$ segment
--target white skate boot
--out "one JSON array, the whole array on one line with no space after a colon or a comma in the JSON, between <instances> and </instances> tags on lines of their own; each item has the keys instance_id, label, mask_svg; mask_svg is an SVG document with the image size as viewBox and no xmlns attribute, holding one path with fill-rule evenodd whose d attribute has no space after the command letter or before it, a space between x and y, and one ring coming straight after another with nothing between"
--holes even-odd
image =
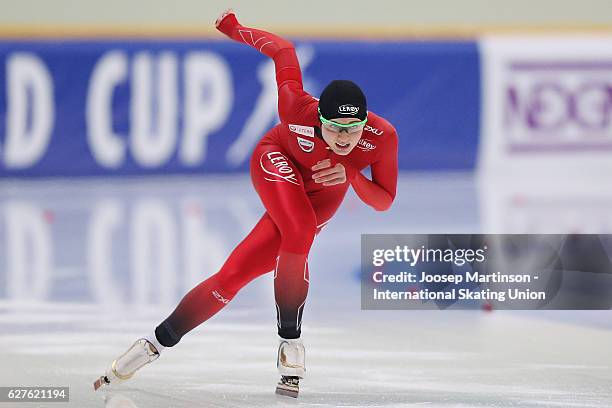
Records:
<instances>
[{"instance_id":1,"label":"white skate boot","mask_svg":"<svg viewBox=\"0 0 612 408\"><path fill-rule=\"evenodd\" d=\"M301 339L282 339L281 337L277 357L277 367L281 378L276 389L276 394L297 398L299 391L299 379L304 377L305 371L305 349Z\"/></svg>"},{"instance_id":2,"label":"white skate boot","mask_svg":"<svg viewBox=\"0 0 612 408\"><path fill-rule=\"evenodd\" d=\"M159 357L159 352L152 343L142 337L134 343L128 350L112 362L110 366L106 371L105 375L101 376L94 384L94 390L98 390L101 386L106 385L115 384L130 379L134 373L145 365L155 360Z\"/></svg>"}]
</instances>

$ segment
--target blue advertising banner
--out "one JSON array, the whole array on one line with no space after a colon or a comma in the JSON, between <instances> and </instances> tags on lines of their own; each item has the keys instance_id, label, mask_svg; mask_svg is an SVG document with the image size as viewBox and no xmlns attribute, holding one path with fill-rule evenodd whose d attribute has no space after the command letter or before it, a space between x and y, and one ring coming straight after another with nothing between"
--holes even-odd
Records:
<instances>
[{"instance_id":1,"label":"blue advertising banner","mask_svg":"<svg viewBox=\"0 0 612 408\"><path fill-rule=\"evenodd\" d=\"M234 172L246 170L250 151L262 135L277 122L276 89L272 61L248 47L222 40L59 41L0 41L0 177L36 176L68 176ZM400 168L409 170L472 169L475 164L479 129L480 91L479 55L476 42L295 41L302 68L306 90L316 96L330 80L342 78L354 80L365 90L371 110L387 118L397 128L400 138Z\"/></svg>"}]
</instances>

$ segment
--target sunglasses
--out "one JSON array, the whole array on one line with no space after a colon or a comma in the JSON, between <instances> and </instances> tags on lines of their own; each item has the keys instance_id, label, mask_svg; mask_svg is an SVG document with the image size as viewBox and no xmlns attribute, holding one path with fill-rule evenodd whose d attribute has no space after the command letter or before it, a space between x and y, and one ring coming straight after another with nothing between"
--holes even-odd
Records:
<instances>
[{"instance_id":1,"label":"sunglasses","mask_svg":"<svg viewBox=\"0 0 612 408\"><path fill-rule=\"evenodd\" d=\"M319 109L319 118L321 122L323 127L330 131L335 133L339 133L345 131L349 134L357 133L362 130L367 122L367 116L364 120L357 122L353 122L348 124L344 124L332 121L324 118L321 114Z\"/></svg>"}]
</instances>

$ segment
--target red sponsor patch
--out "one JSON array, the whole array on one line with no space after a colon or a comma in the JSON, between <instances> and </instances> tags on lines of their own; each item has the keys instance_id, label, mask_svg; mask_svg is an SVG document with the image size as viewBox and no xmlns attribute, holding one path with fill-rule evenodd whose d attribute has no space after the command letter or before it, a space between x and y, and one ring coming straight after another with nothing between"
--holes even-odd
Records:
<instances>
[{"instance_id":1,"label":"red sponsor patch","mask_svg":"<svg viewBox=\"0 0 612 408\"><path fill-rule=\"evenodd\" d=\"M260 166L266 175L265 180L273 182L287 182L292 184L299 185L296 173L291 162L280 152L276 151L262 153L260 160Z\"/></svg>"}]
</instances>

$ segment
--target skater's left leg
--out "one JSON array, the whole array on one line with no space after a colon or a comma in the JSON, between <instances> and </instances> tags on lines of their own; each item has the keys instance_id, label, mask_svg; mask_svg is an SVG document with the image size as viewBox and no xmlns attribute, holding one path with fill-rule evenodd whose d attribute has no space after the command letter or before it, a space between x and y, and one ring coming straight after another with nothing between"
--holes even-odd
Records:
<instances>
[{"instance_id":1,"label":"skater's left leg","mask_svg":"<svg viewBox=\"0 0 612 408\"><path fill-rule=\"evenodd\" d=\"M279 318L279 334L281 338L279 344L277 356L277 367L281 377L276 389L277 394L293 397L297 397L299 393L299 379L304 377L306 369L305 364L305 348L300 337L302 317L303 303L301 303L302 307L299 311L296 322L281 321L283 314L281 307L277 311ZM347 189L337 188L315 194L308 197L313 209L316 220L315 235L319 233L323 227L333 215L339 206ZM277 304L284 294L283 290L288 284L281 283L276 292L282 295L277 297ZM309 280L307 259L304 264L303 279ZM299 265L301 259L297 258L293 263ZM277 289L276 284L281 282L276 278L275 283L275 289ZM280 263L275 272L281 270ZM299 276L299 273L293 273L294 277ZM292 297L296 295L287 295Z\"/></svg>"},{"instance_id":2,"label":"skater's left leg","mask_svg":"<svg viewBox=\"0 0 612 408\"><path fill-rule=\"evenodd\" d=\"M295 339L300 337L301 321L309 284L309 278L307 257L316 233L316 216L305 190L301 174L297 170L297 166L289 158L280 145L268 143L260 143L254 150L250 165L251 175L254 186L266 210L280 232L280 245L274 271L274 287L277 315L278 335L286 339Z\"/></svg>"}]
</instances>

